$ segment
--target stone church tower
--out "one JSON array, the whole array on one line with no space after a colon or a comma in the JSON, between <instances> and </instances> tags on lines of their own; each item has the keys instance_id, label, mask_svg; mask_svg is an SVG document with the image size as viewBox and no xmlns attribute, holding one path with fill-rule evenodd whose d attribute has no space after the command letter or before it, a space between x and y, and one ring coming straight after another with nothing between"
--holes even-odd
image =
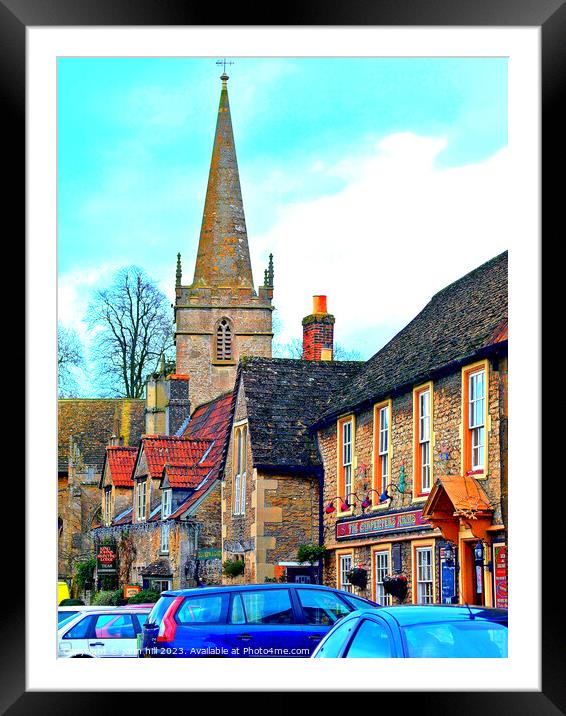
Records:
<instances>
[{"instance_id":1,"label":"stone church tower","mask_svg":"<svg viewBox=\"0 0 566 716\"><path fill-rule=\"evenodd\" d=\"M238 360L243 356L271 357L272 331L273 265L271 258L264 275L264 284L256 292L254 287L227 88L228 75L222 73L222 86L194 278L191 285L183 286L180 255L177 261L175 309L176 374L190 376L189 391L191 410L233 388Z\"/></svg>"}]
</instances>

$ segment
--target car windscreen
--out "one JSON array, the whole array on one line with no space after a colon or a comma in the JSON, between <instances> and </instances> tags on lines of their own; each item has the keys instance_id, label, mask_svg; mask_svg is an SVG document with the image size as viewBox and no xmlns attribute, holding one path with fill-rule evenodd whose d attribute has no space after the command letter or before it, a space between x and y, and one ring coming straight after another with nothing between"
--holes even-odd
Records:
<instances>
[{"instance_id":1,"label":"car windscreen","mask_svg":"<svg viewBox=\"0 0 566 716\"><path fill-rule=\"evenodd\" d=\"M165 596L167 597L162 597L156 602L147 619L146 623L151 624L160 624L163 617L167 609L173 601L175 597L169 596Z\"/></svg>"},{"instance_id":2,"label":"car windscreen","mask_svg":"<svg viewBox=\"0 0 566 716\"><path fill-rule=\"evenodd\" d=\"M471 619L466 621L435 623L423 623L402 627L403 634L408 656L419 658L503 658L507 657L507 648L508 628L498 623Z\"/></svg>"},{"instance_id":3,"label":"car windscreen","mask_svg":"<svg viewBox=\"0 0 566 716\"><path fill-rule=\"evenodd\" d=\"M58 627L62 626L63 624L72 619L78 614L78 611L67 611L63 612L58 612Z\"/></svg>"}]
</instances>

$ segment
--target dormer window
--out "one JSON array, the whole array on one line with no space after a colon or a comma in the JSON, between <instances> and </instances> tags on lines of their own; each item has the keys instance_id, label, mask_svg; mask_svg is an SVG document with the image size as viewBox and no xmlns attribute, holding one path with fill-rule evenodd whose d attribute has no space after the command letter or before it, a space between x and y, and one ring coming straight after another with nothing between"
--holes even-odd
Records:
<instances>
[{"instance_id":1,"label":"dormer window","mask_svg":"<svg viewBox=\"0 0 566 716\"><path fill-rule=\"evenodd\" d=\"M225 318L219 322L216 333L216 359L219 361L231 361L233 356L232 349L232 329L229 320Z\"/></svg>"},{"instance_id":2,"label":"dormer window","mask_svg":"<svg viewBox=\"0 0 566 716\"><path fill-rule=\"evenodd\" d=\"M137 494L136 517L136 521L144 521L146 517L147 484L146 480L137 482Z\"/></svg>"}]
</instances>

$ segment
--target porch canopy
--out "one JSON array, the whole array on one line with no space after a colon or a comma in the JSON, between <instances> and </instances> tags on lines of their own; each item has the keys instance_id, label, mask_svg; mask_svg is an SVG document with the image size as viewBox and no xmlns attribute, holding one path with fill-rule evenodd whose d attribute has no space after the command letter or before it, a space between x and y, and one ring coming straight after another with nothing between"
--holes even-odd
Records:
<instances>
[{"instance_id":1,"label":"porch canopy","mask_svg":"<svg viewBox=\"0 0 566 716\"><path fill-rule=\"evenodd\" d=\"M457 544L461 525L470 529L473 535L479 539L486 540L488 536L487 530L492 524L494 510L488 497L480 483L471 476L450 476L446 475L437 479L423 508L423 516L435 527L439 528L444 538Z\"/></svg>"}]
</instances>

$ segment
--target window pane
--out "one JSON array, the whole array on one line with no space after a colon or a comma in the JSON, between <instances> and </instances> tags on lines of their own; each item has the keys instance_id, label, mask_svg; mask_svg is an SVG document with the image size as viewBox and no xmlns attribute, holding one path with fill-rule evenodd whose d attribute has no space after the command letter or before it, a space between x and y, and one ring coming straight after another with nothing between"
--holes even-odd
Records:
<instances>
[{"instance_id":1,"label":"window pane","mask_svg":"<svg viewBox=\"0 0 566 716\"><path fill-rule=\"evenodd\" d=\"M317 625L331 625L351 611L345 603L336 595L330 592L326 592L308 589L298 589L297 592L307 623Z\"/></svg>"},{"instance_id":2,"label":"window pane","mask_svg":"<svg viewBox=\"0 0 566 716\"><path fill-rule=\"evenodd\" d=\"M351 569L352 561L352 555L340 555L340 588L346 591L351 592L353 588L348 579L347 574Z\"/></svg>"},{"instance_id":3,"label":"window pane","mask_svg":"<svg viewBox=\"0 0 566 716\"><path fill-rule=\"evenodd\" d=\"M77 624L73 627L65 634L64 639L82 639L88 637L90 625L92 621L92 617L85 617Z\"/></svg>"},{"instance_id":4,"label":"window pane","mask_svg":"<svg viewBox=\"0 0 566 716\"><path fill-rule=\"evenodd\" d=\"M230 622L233 624L242 624L246 622L243 604L240 595L236 594L233 598L230 617Z\"/></svg>"},{"instance_id":5,"label":"window pane","mask_svg":"<svg viewBox=\"0 0 566 716\"><path fill-rule=\"evenodd\" d=\"M391 604L391 595L385 593L383 582L383 577L387 575L389 570L389 552L376 552L374 558L375 588L376 600L378 604L383 605Z\"/></svg>"},{"instance_id":6,"label":"window pane","mask_svg":"<svg viewBox=\"0 0 566 716\"><path fill-rule=\"evenodd\" d=\"M352 631L356 623L356 620L352 620L345 624L337 627L335 632L328 638L324 645L320 650L317 655L318 658L337 658L339 655L341 650L349 635Z\"/></svg>"},{"instance_id":7,"label":"window pane","mask_svg":"<svg viewBox=\"0 0 566 716\"><path fill-rule=\"evenodd\" d=\"M96 617L95 630L95 637L101 639L134 639L136 635L131 615L103 615Z\"/></svg>"},{"instance_id":8,"label":"window pane","mask_svg":"<svg viewBox=\"0 0 566 716\"><path fill-rule=\"evenodd\" d=\"M288 590L278 589L268 590L244 592L241 594L243 602L246 616L248 624L288 624L293 623L293 616L292 607Z\"/></svg>"},{"instance_id":9,"label":"window pane","mask_svg":"<svg viewBox=\"0 0 566 716\"><path fill-rule=\"evenodd\" d=\"M210 623L219 623L221 618L223 595L212 595L204 596L190 597L185 600L177 614L177 621L181 624Z\"/></svg>"},{"instance_id":10,"label":"window pane","mask_svg":"<svg viewBox=\"0 0 566 716\"><path fill-rule=\"evenodd\" d=\"M475 620L470 620L461 623L423 624L409 626L402 629L407 643L409 657L425 658L507 658L507 641L508 629L500 624Z\"/></svg>"},{"instance_id":11,"label":"window pane","mask_svg":"<svg viewBox=\"0 0 566 716\"><path fill-rule=\"evenodd\" d=\"M347 658L389 658L392 654L391 641L387 629L383 624L368 619L363 621L355 635L346 654Z\"/></svg>"}]
</instances>

